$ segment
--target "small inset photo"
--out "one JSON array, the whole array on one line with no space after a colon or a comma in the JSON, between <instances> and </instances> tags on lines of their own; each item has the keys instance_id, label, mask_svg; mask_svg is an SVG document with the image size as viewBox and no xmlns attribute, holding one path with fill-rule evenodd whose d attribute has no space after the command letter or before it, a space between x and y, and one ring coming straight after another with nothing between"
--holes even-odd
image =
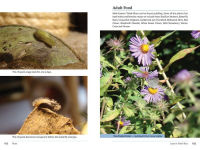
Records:
<instances>
[{"instance_id":1,"label":"small inset photo","mask_svg":"<svg viewBox=\"0 0 200 150\"><path fill-rule=\"evenodd\" d=\"M100 132L102 138L114 137L150 138L193 138L200 137L200 66L200 31L196 30L192 31L139 31L101 31L100 36L101 40L100 45Z\"/></svg>"},{"instance_id":2,"label":"small inset photo","mask_svg":"<svg viewBox=\"0 0 200 150\"><path fill-rule=\"evenodd\" d=\"M40 134L45 135L50 134L65 135L69 135L73 134L80 135L87 134L87 76L68 76L56 77L52 76L46 77L42 76L42 77L31 76L27 77L23 76L2 76L0 79L0 120L1 124L0 129L0 135L10 134L27 135L36 135Z\"/></svg>"},{"instance_id":3,"label":"small inset photo","mask_svg":"<svg viewBox=\"0 0 200 150\"><path fill-rule=\"evenodd\" d=\"M0 69L87 69L87 12L78 13L60 12L0 12Z\"/></svg>"}]
</instances>

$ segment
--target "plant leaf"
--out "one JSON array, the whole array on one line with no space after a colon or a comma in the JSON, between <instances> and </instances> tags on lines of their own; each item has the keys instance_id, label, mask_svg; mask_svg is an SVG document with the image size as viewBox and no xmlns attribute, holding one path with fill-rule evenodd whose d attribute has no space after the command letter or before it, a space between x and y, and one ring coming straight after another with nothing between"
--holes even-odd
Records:
<instances>
[{"instance_id":1,"label":"plant leaf","mask_svg":"<svg viewBox=\"0 0 200 150\"><path fill-rule=\"evenodd\" d=\"M102 120L101 121L101 122L105 122L110 121L116 118L116 116L117 118L120 113L120 110L116 109L108 112L104 115Z\"/></svg>"},{"instance_id":2,"label":"plant leaf","mask_svg":"<svg viewBox=\"0 0 200 150\"><path fill-rule=\"evenodd\" d=\"M128 133L134 129L134 127L132 126L125 126L120 130L119 134L124 134Z\"/></svg>"},{"instance_id":3,"label":"plant leaf","mask_svg":"<svg viewBox=\"0 0 200 150\"><path fill-rule=\"evenodd\" d=\"M170 113L164 121L164 123L171 122L173 125L173 121L175 117L176 117L174 113Z\"/></svg>"},{"instance_id":4,"label":"plant leaf","mask_svg":"<svg viewBox=\"0 0 200 150\"><path fill-rule=\"evenodd\" d=\"M112 107L113 106L113 102L112 98L108 97L104 97L106 101L106 105L109 107Z\"/></svg>"},{"instance_id":5,"label":"plant leaf","mask_svg":"<svg viewBox=\"0 0 200 150\"><path fill-rule=\"evenodd\" d=\"M109 34L101 38L100 39L100 46L102 46L106 40L111 38L112 36L113 35Z\"/></svg>"},{"instance_id":6,"label":"plant leaf","mask_svg":"<svg viewBox=\"0 0 200 150\"><path fill-rule=\"evenodd\" d=\"M103 134L107 134L104 128L101 127L100 129L100 133Z\"/></svg>"},{"instance_id":7,"label":"plant leaf","mask_svg":"<svg viewBox=\"0 0 200 150\"><path fill-rule=\"evenodd\" d=\"M168 33L163 36L161 36L155 39L150 43L153 44L154 44L154 48L160 45L163 40L172 35L175 31Z\"/></svg>"},{"instance_id":8,"label":"plant leaf","mask_svg":"<svg viewBox=\"0 0 200 150\"><path fill-rule=\"evenodd\" d=\"M133 71L137 71L133 68L133 65L127 64L129 65L124 65L119 69L122 69L128 71L129 74L132 74Z\"/></svg>"},{"instance_id":9,"label":"plant leaf","mask_svg":"<svg viewBox=\"0 0 200 150\"><path fill-rule=\"evenodd\" d=\"M181 136L181 132L182 133L179 129L175 128L173 132L173 138L177 138Z\"/></svg>"},{"instance_id":10,"label":"plant leaf","mask_svg":"<svg viewBox=\"0 0 200 150\"><path fill-rule=\"evenodd\" d=\"M125 85L124 81L120 78L122 78L122 76L118 76L118 77L113 78L113 82L120 83L120 84Z\"/></svg>"},{"instance_id":11,"label":"plant leaf","mask_svg":"<svg viewBox=\"0 0 200 150\"><path fill-rule=\"evenodd\" d=\"M118 64L122 64L120 57L116 56L115 55L115 59Z\"/></svg>"},{"instance_id":12,"label":"plant leaf","mask_svg":"<svg viewBox=\"0 0 200 150\"><path fill-rule=\"evenodd\" d=\"M114 128L115 126L111 124L104 124L106 125L101 125L101 127L106 128Z\"/></svg>"},{"instance_id":13,"label":"plant leaf","mask_svg":"<svg viewBox=\"0 0 200 150\"><path fill-rule=\"evenodd\" d=\"M152 134L152 126L148 125L147 126L145 133L148 134Z\"/></svg>"},{"instance_id":14,"label":"plant leaf","mask_svg":"<svg viewBox=\"0 0 200 150\"><path fill-rule=\"evenodd\" d=\"M125 114L127 117L131 117L135 115L136 112L134 107L130 106L126 104L126 105L123 106L123 110Z\"/></svg>"},{"instance_id":15,"label":"plant leaf","mask_svg":"<svg viewBox=\"0 0 200 150\"><path fill-rule=\"evenodd\" d=\"M170 101L168 102L172 105L173 105L183 100L184 99L186 98L181 96L171 95L173 96L169 96Z\"/></svg>"},{"instance_id":16,"label":"plant leaf","mask_svg":"<svg viewBox=\"0 0 200 150\"><path fill-rule=\"evenodd\" d=\"M112 83L113 73L106 73L102 78L101 76L100 83L100 96L103 96L104 94L107 90L111 83Z\"/></svg>"},{"instance_id":17,"label":"plant leaf","mask_svg":"<svg viewBox=\"0 0 200 150\"><path fill-rule=\"evenodd\" d=\"M106 57L101 56L100 59L100 61L103 66L104 67L108 67L106 66L113 68L111 69L116 69L115 66L114 66L109 62L104 58Z\"/></svg>"},{"instance_id":18,"label":"plant leaf","mask_svg":"<svg viewBox=\"0 0 200 150\"><path fill-rule=\"evenodd\" d=\"M13 70L16 66L16 69L36 69L45 68L49 67L54 69L60 66L64 66L77 63L81 63L79 59L75 54L71 47L67 45L62 41L58 38L51 34L45 31L39 30L37 28L20 25L10 25L6 26L1 26L0 29L0 51L1 55L6 56L7 56L8 53L11 58L13 58L8 62L13 65ZM8 50L4 51L5 47ZM21 63L16 63L16 61L18 62L19 61ZM1 44L4 43L6 44Z\"/></svg>"},{"instance_id":19,"label":"plant leaf","mask_svg":"<svg viewBox=\"0 0 200 150\"><path fill-rule=\"evenodd\" d=\"M182 50L177 53L172 57L167 65L164 69L164 71L168 71L169 66L174 63L174 62L183 58L188 54L191 53L199 47L200 45L192 48L189 48Z\"/></svg>"},{"instance_id":20,"label":"plant leaf","mask_svg":"<svg viewBox=\"0 0 200 150\"><path fill-rule=\"evenodd\" d=\"M142 38L144 38L143 34L142 34L141 30L137 31L136 34ZM152 32L150 31L143 31L146 37L147 36Z\"/></svg>"}]
</instances>

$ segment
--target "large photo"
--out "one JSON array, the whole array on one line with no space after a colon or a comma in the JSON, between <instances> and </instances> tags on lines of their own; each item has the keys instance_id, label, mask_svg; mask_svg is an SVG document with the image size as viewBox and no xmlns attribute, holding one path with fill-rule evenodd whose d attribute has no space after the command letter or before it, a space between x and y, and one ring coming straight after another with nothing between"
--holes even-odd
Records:
<instances>
[{"instance_id":1,"label":"large photo","mask_svg":"<svg viewBox=\"0 0 200 150\"><path fill-rule=\"evenodd\" d=\"M200 137L200 70L200 47L200 31L195 30L193 31L101 31L100 34L100 117L100 132L102 137L108 136L110 134L128 134L143 137L147 137L152 135L160 137L176 138L179 137Z\"/></svg>"}]
</instances>

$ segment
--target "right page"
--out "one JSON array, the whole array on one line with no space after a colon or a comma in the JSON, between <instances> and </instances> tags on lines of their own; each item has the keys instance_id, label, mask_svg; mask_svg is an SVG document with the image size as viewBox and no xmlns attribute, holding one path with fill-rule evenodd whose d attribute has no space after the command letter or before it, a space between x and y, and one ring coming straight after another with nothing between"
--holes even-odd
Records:
<instances>
[{"instance_id":1,"label":"right page","mask_svg":"<svg viewBox=\"0 0 200 150\"><path fill-rule=\"evenodd\" d=\"M198 10L195 5L189 2L161 1L154 0L150 1L115 1L106 8L108 15L103 19L108 20L108 24L102 26L100 33L100 136L102 140L134 142L146 142L151 145L153 140L157 144L165 143L169 147L178 146L187 147L192 146L196 149L200 133L200 66L200 47L200 34L199 27Z\"/></svg>"}]
</instances>

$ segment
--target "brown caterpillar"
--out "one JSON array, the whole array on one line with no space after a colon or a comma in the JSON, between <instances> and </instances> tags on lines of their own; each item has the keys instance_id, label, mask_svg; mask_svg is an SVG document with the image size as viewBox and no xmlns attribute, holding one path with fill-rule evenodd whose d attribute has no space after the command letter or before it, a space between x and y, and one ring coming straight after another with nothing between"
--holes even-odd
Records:
<instances>
[{"instance_id":1,"label":"brown caterpillar","mask_svg":"<svg viewBox=\"0 0 200 150\"><path fill-rule=\"evenodd\" d=\"M45 107L48 107L52 110L57 111L61 109L61 107L56 101L48 99L49 98L39 98L33 101L33 106L36 107L43 107L41 108Z\"/></svg>"}]
</instances>

